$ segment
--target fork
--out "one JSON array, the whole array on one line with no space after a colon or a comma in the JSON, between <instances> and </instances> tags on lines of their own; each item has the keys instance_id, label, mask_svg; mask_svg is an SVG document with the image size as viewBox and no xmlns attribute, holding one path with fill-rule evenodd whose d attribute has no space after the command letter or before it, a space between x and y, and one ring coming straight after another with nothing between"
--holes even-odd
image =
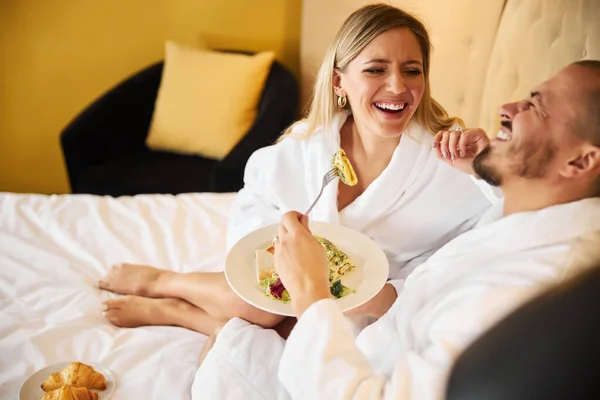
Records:
<instances>
[{"instance_id":1,"label":"fork","mask_svg":"<svg viewBox=\"0 0 600 400\"><path fill-rule=\"evenodd\" d=\"M333 167L332 169L327 172L324 176L322 180L322 185L319 193L316 198L304 214L308 216L308 215L315 205L320 198L326 186L330 183L336 178L339 177L337 167ZM272 254L274 254L274 242L279 239L276 235L272 244L267 250Z\"/></svg>"},{"instance_id":2,"label":"fork","mask_svg":"<svg viewBox=\"0 0 600 400\"><path fill-rule=\"evenodd\" d=\"M303 214L308 216L308 215L315 205L320 198L326 186L330 183L336 178L339 177L338 174L338 170L335 166L332 169L327 172L324 176L322 181L322 185L319 193L314 201L310 206L306 212Z\"/></svg>"}]
</instances>

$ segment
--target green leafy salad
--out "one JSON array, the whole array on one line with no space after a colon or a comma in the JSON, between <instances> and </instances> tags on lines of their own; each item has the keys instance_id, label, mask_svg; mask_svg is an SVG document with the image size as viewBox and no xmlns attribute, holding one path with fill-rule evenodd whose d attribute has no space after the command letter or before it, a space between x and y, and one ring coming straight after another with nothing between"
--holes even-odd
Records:
<instances>
[{"instance_id":1,"label":"green leafy salad","mask_svg":"<svg viewBox=\"0 0 600 400\"><path fill-rule=\"evenodd\" d=\"M340 278L355 267L347 255L336 246L328 240L319 236L315 236L325 250L326 255L329 262L329 271L330 293L337 298L341 298L356 291L343 285ZM266 250L259 250L257 253L256 264L259 286L266 296L275 299L288 303L290 301L290 297L273 266L272 259L272 254Z\"/></svg>"}]
</instances>

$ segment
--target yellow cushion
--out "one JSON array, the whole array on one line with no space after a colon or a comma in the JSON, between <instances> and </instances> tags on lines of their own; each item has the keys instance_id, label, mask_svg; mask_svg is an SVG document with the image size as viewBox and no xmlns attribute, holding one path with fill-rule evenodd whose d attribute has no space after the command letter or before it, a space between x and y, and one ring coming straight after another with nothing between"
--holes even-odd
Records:
<instances>
[{"instance_id":1,"label":"yellow cushion","mask_svg":"<svg viewBox=\"0 0 600 400\"><path fill-rule=\"evenodd\" d=\"M165 63L149 134L146 142L149 148L187 154L194 154L217 160L222 160L246 133L255 121L258 104L269 71L274 58L274 52L264 52L253 55L234 54L207 50L201 50L167 41L166 46Z\"/></svg>"}]
</instances>

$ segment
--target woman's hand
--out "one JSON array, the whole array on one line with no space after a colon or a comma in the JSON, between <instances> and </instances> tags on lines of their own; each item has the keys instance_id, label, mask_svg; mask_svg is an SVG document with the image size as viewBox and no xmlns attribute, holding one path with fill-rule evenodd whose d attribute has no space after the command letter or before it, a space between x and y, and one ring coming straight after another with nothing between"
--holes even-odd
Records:
<instances>
[{"instance_id":1,"label":"woman's hand","mask_svg":"<svg viewBox=\"0 0 600 400\"><path fill-rule=\"evenodd\" d=\"M484 149L488 146L490 141L483 129L475 128L476 129L441 131L434 137L434 142L433 147L436 149L438 157L452 166L465 173L476 176L472 166L473 159Z\"/></svg>"},{"instance_id":2,"label":"woman's hand","mask_svg":"<svg viewBox=\"0 0 600 400\"><path fill-rule=\"evenodd\" d=\"M283 284L291 296L291 304L298 317L316 301L330 297L329 280L329 269L325 251L322 246L313 236L308 227L308 217L296 212L289 212L283 215L277 233L277 237L274 241L274 257L276 270Z\"/></svg>"}]
</instances>

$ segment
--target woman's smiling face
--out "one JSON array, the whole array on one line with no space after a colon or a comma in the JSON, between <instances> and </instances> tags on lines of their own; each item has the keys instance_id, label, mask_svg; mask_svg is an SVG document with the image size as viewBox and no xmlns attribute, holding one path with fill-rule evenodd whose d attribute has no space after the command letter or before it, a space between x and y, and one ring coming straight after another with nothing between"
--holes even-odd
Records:
<instances>
[{"instance_id":1,"label":"woman's smiling face","mask_svg":"<svg viewBox=\"0 0 600 400\"><path fill-rule=\"evenodd\" d=\"M418 40L408 28L403 27L391 29L382 33L374 39L350 62L344 71L336 71L333 79L335 92L339 96L347 96L355 122L360 131L364 130L371 134L387 137L396 137L402 134L420 103L425 87L422 54Z\"/></svg>"}]
</instances>

